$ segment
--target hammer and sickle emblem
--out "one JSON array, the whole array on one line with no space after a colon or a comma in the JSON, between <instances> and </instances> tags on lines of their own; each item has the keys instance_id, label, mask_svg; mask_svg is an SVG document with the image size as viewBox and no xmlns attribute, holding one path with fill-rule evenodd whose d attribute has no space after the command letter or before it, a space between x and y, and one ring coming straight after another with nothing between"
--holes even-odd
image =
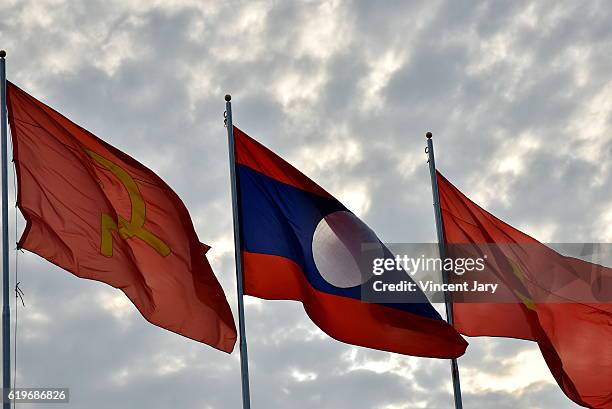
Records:
<instances>
[{"instance_id":1,"label":"hammer and sickle emblem","mask_svg":"<svg viewBox=\"0 0 612 409\"><path fill-rule=\"evenodd\" d=\"M533 300L533 299L527 296L520 291L515 289L513 291L515 294L522 302L528 309L535 311L536 309L536 305ZM519 265L515 262L509 259L507 259L511 266L513 274L524 284L526 279L525 275Z\"/></svg>"},{"instance_id":2,"label":"hammer and sickle emblem","mask_svg":"<svg viewBox=\"0 0 612 409\"><path fill-rule=\"evenodd\" d=\"M113 253L113 241L112 232L117 231L123 239L128 239L132 237L137 237L154 249L159 254L164 257L168 256L172 252L167 244L155 235L143 227L146 219L146 206L136 183L132 177L122 168L104 157L90 150L86 150L87 154L99 164L116 176L126 189L130 198L131 208L131 213L130 220L127 220L118 214L116 222L111 215L105 214L101 214L101 243L100 248L101 254L107 257L112 257Z\"/></svg>"}]
</instances>

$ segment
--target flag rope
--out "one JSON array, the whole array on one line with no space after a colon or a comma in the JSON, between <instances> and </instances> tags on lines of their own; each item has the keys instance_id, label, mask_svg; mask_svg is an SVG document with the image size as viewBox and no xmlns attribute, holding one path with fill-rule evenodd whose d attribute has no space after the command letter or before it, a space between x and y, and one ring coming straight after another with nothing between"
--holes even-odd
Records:
<instances>
[{"instance_id":1,"label":"flag rope","mask_svg":"<svg viewBox=\"0 0 612 409\"><path fill-rule=\"evenodd\" d=\"M13 337L13 346L14 350L13 355L13 382L12 387L15 391L17 383L17 375L18 361L17 357L18 349L18 345L19 301L21 301L22 306L25 307L24 294L23 290L19 287L20 283L19 278L19 254L21 250L17 244L19 239L18 230L18 217L17 188L16 169L14 155L11 161L13 169L13 193L15 198L14 213L14 227L15 249L14 261L15 303L15 317ZM11 145L11 152L14 152L12 137L7 138ZM17 401L13 399L13 408L17 407ZM10 128L8 131L10 136Z\"/></svg>"}]
</instances>

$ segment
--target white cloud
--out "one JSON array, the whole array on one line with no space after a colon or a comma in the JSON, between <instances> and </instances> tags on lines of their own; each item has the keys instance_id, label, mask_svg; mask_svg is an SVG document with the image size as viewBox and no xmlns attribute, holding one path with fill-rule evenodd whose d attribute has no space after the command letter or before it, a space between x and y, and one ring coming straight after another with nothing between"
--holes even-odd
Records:
<instances>
[{"instance_id":1,"label":"white cloud","mask_svg":"<svg viewBox=\"0 0 612 409\"><path fill-rule=\"evenodd\" d=\"M538 349L520 351L516 356L506 359L497 362L505 370L497 373L485 372L480 371L477 367L462 369L463 381L465 387L473 393L484 393L494 391L500 391L512 393L519 393L533 384L546 383L552 384L555 381L551 377L549 369L546 366ZM495 359L493 356L488 359Z\"/></svg>"},{"instance_id":2,"label":"white cloud","mask_svg":"<svg viewBox=\"0 0 612 409\"><path fill-rule=\"evenodd\" d=\"M431 128L440 147L438 165L465 193L492 211L513 215L509 221L542 240L583 237L611 240L609 199L612 98L610 6L607 2L578 6L549 2L527 5L483 2L471 9L451 2L398 2L393 6L358 1L260 2L144 1L8 1L1 3L0 41L8 51L9 77L36 96L64 110L160 173L187 202L202 240L213 246L208 256L235 310L235 285L225 135L221 122L224 92L237 93L236 120L250 132L269 136L268 144L362 217L379 233L405 241L434 236L429 185L416 177L427 178L422 134ZM68 274L28 253L20 259L27 308L20 308L19 378L24 385L68 384L74 391L73 408L168 407L158 394L173 395L174 406L188 409L240 406L238 353L229 356L148 324L119 292ZM406 357L349 346L333 340L312 324L299 303L265 301L246 296L253 407L303 409L449 407L450 381L447 361ZM575 408L554 384L534 343L525 346L516 354L498 359L482 353L475 340L460 362L466 399L473 408L532 408L536 399L541 407ZM487 353L515 351L512 341L491 338Z\"/></svg>"}]
</instances>

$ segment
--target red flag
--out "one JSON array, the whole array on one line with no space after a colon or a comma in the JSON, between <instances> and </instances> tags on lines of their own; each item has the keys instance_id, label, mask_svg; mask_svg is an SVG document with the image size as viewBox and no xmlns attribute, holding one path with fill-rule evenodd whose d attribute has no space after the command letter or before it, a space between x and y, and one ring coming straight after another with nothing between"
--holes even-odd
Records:
<instances>
[{"instance_id":1,"label":"red flag","mask_svg":"<svg viewBox=\"0 0 612 409\"><path fill-rule=\"evenodd\" d=\"M612 303L597 303L595 298L578 302L568 302L564 296L548 289L547 302L536 294L542 287L543 282L553 283L563 290L568 277L583 277L578 281L596 284L612 277L612 270L573 258L561 255L495 217L470 200L438 172L437 177L439 189L445 240L449 244L493 244L510 245L519 250L507 256L513 266L504 277L504 271L498 270L500 281L519 297L520 303L454 303L454 325L460 333L470 336L491 336L510 337L536 341L554 377L567 396L581 406L612 409ZM518 270L522 279L519 283L514 275Z\"/></svg>"},{"instance_id":2,"label":"red flag","mask_svg":"<svg viewBox=\"0 0 612 409\"><path fill-rule=\"evenodd\" d=\"M7 83L8 109L19 190L17 203L28 224L18 245L81 277L100 281L122 290L149 322L227 352L232 352L236 339L236 331L231 311L224 294L204 254L209 247L200 243L187 210L178 196L153 172L129 156L106 143L26 93L11 83Z\"/></svg>"}]
</instances>

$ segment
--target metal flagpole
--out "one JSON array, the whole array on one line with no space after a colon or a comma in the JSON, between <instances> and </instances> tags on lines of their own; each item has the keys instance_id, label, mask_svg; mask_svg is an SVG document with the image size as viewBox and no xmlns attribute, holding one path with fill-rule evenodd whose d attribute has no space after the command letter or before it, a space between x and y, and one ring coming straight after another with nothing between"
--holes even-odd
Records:
<instances>
[{"instance_id":1,"label":"metal flagpole","mask_svg":"<svg viewBox=\"0 0 612 409\"><path fill-rule=\"evenodd\" d=\"M440 258L444 260L446 256L446 250L444 242L444 234L437 179L433 144L431 132L427 132L426 136L427 140L427 147L426 152L428 155L428 161L430 172L434 206L439 253ZM453 358L451 361L451 370L453 385L455 409L462 409L462 402L460 380L457 359ZM448 292L445 292L445 299L447 322L453 326L453 305ZM448 276L442 271L442 279L445 285L448 281Z\"/></svg>"},{"instance_id":2,"label":"metal flagpole","mask_svg":"<svg viewBox=\"0 0 612 409\"><path fill-rule=\"evenodd\" d=\"M235 253L237 284L238 305L240 344L240 353L241 369L243 409L250 409L250 396L248 366L248 357L245 324L243 279L241 249L240 242L240 227L238 213L238 191L235 162L235 145L233 129L231 103L231 97L229 94L225 96L226 106L226 124L228 136L229 157L233 218Z\"/></svg>"},{"instance_id":3,"label":"metal flagpole","mask_svg":"<svg viewBox=\"0 0 612 409\"><path fill-rule=\"evenodd\" d=\"M6 83L6 52L0 49L0 104L1 138L2 190L2 247L3 299L2 322L2 346L3 366L3 409L10 409L10 400L4 400L4 398L8 392L10 387L10 311L9 288L9 258L8 235L8 174L7 151L7 124Z\"/></svg>"},{"instance_id":4,"label":"metal flagpole","mask_svg":"<svg viewBox=\"0 0 612 409\"><path fill-rule=\"evenodd\" d=\"M7 151L7 130L6 77L6 61L5 63L6 51L0 50L0 105L1 137L2 189L2 247L3 299L2 322L2 344L3 366L3 398L7 394L10 387L10 312L9 287L9 259L8 236L8 174ZM10 409L10 400L3 400L3 409Z\"/></svg>"}]
</instances>

